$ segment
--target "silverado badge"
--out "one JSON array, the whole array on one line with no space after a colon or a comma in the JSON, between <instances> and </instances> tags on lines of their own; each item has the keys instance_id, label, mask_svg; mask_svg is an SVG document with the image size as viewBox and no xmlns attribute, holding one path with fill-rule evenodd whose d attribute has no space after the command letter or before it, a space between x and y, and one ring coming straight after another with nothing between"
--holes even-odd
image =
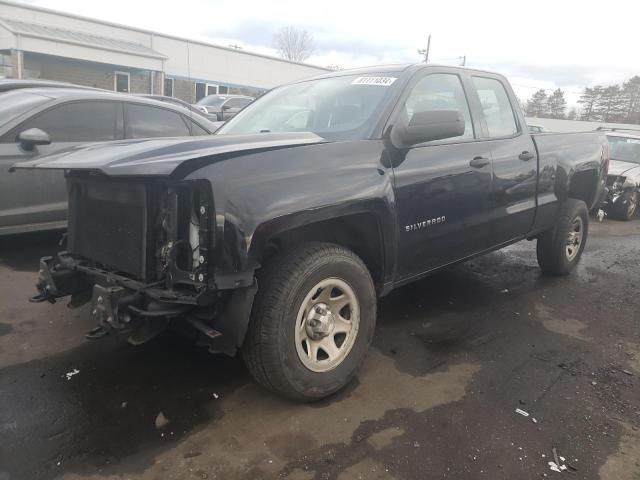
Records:
<instances>
[{"instance_id":1,"label":"silverado badge","mask_svg":"<svg viewBox=\"0 0 640 480\"><path fill-rule=\"evenodd\" d=\"M408 232L416 231L433 225L444 223L446 222L446 216L442 216L434 218L405 226L405 231Z\"/></svg>"}]
</instances>

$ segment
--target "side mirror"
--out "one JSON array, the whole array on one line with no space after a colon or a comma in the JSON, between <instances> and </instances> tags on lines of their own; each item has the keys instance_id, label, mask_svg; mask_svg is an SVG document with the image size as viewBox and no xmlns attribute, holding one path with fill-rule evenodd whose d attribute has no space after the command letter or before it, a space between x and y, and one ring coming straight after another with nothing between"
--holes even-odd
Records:
<instances>
[{"instance_id":1,"label":"side mirror","mask_svg":"<svg viewBox=\"0 0 640 480\"><path fill-rule=\"evenodd\" d=\"M26 130L19 133L17 139L21 146L24 150L29 151L33 150L35 146L40 145L47 145L51 143L51 140L48 134L42 130L37 128L32 128Z\"/></svg>"},{"instance_id":2,"label":"side mirror","mask_svg":"<svg viewBox=\"0 0 640 480\"><path fill-rule=\"evenodd\" d=\"M451 138L463 135L465 131L465 121L460 111L456 110L428 110L414 113L409 123L396 125L391 132L393 143L401 147L407 147L418 144L431 141Z\"/></svg>"},{"instance_id":3,"label":"side mirror","mask_svg":"<svg viewBox=\"0 0 640 480\"><path fill-rule=\"evenodd\" d=\"M221 109L223 111L229 111L232 107L228 105L223 105Z\"/></svg>"}]
</instances>

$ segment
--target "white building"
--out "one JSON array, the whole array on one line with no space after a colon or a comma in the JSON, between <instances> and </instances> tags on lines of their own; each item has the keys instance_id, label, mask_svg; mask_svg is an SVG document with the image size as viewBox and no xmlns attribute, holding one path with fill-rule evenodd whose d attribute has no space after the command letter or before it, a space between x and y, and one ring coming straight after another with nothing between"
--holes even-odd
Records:
<instances>
[{"instance_id":1,"label":"white building","mask_svg":"<svg viewBox=\"0 0 640 480\"><path fill-rule=\"evenodd\" d=\"M327 72L324 68L249 52L186 39L32 6L0 0L0 77L55 80L125 92L169 95L191 102L212 93L239 93L256 95L276 85Z\"/></svg>"}]
</instances>

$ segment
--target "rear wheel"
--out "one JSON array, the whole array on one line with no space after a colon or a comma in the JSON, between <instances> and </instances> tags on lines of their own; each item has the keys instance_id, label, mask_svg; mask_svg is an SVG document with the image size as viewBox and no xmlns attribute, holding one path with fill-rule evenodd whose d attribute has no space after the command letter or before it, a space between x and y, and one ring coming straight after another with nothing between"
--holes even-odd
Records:
<instances>
[{"instance_id":1,"label":"rear wheel","mask_svg":"<svg viewBox=\"0 0 640 480\"><path fill-rule=\"evenodd\" d=\"M588 234L588 212L585 202L574 199L567 199L561 207L555 227L546 232L537 239L537 254L538 262L543 272L555 275L567 275L579 261L585 246Z\"/></svg>"},{"instance_id":2,"label":"rear wheel","mask_svg":"<svg viewBox=\"0 0 640 480\"><path fill-rule=\"evenodd\" d=\"M274 257L258 276L259 290L255 300L248 332L242 349L245 361L250 371L259 383L277 394L300 401L316 400L336 392L351 380L363 362L374 333L376 310L376 294L371 277L364 263L352 252L340 246L323 243L309 243Z\"/></svg>"}]
</instances>

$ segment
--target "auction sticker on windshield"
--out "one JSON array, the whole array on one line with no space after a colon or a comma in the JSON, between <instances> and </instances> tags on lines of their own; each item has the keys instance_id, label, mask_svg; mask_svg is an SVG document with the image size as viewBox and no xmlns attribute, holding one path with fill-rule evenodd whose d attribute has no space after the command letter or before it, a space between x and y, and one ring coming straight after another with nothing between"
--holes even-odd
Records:
<instances>
[{"instance_id":1,"label":"auction sticker on windshield","mask_svg":"<svg viewBox=\"0 0 640 480\"><path fill-rule=\"evenodd\" d=\"M395 82L396 78L394 77L358 77L352 81L352 84L357 85L369 85L390 86Z\"/></svg>"}]
</instances>

